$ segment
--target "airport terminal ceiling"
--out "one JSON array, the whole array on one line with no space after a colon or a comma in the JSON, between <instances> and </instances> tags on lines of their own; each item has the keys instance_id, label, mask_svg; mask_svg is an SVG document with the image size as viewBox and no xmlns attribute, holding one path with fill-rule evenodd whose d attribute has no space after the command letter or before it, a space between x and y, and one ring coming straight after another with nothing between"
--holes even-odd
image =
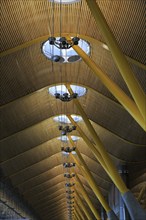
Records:
<instances>
[{"instance_id":1,"label":"airport terminal ceiling","mask_svg":"<svg viewBox=\"0 0 146 220\"><path fill-rule=\"evenodd\" d=\"M78 100L108 153L116 166L127 164L129 177L128 186L137 199L139 194L146 184L146 144L145 123L136 120L133 116L109 90L99 77L95 75L93 69L72 49L79 46L84 50L86 55L120 88L133 104L135 101L123 78L113 55L106 41L101 29L97 24L86 0L75 1L23 0L1 0L1 74L1 103L0 110L1 114L0 151L0 166L2 173L1 179L5 183L10 182L14 190L29 204L40 219L64 220L68 219L67 205L67 200L67 189L66 183L76 183L70 188L78 191L83 202L86 206L75 175L77 174L86 190L93 204L100 210L100 204L77 164L70 169L65 167L66 162L74 163L73 157L78 158L76 151L66 152L62 149L73 146L80 152L95 180L105 199L108 200L108 193L112 185L112 181L98 161L79 131L73 123L65 124L71 115L74 120L80 119L76 123L84 132L91 143L95 144L89 129L81 116L81 112L75 102ZM97 0L96 2L105 18L107 23L144 93L146 93L145 38L145 0L135 0L120 1L113 0ZM146 210L144 196L140 203ZM93 213L86 207L93 219ZM73 175L68 179L66 173ZM73 94L69 93L71 87ZM56 120L53 118L60 115ZM63 123L59 120L64 119Z\"/></svg>"}]
</instances>

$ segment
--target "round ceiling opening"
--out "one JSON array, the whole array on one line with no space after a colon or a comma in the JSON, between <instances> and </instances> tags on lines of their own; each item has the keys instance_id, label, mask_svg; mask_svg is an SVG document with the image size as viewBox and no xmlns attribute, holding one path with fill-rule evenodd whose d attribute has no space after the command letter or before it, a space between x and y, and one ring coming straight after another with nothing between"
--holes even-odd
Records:
<instances>
[{"instance_id":1,"label":"round ceiling opening","mask_svg":"<svg viewBox=\"0 0 146 220\"><path fill-rule=\"evenodd\" d=\"M70 4L78 2L80 2L80 0L49 0L50 2L62 4Z\"/></svg>"},{"instance_id":2,"label":"round ceiling opening","mask_svg":"<svg viewBox=\"0 0 146 220\"><path fill-rule=\"evenodd\" d=\"M49 87L48 91L51 95L56 97L59 93L60 96L65 96L66 94L70 95L70 94L67 88L64 84L60 84L62 85L58 85L50 87ZM74 94L78 95L76 96L79 97L83 96L87 93L87 89L85 87L74 85L70 85L71 88Z\"/></svg>"},{"instance_id":3,"label":"round ceiling opening","mask_svg":"<svg viewBox=\"0 0 146 220\"><path fill-rule=\"evenodd\" d=\"M63 141L61 142L68 142L69 140L69 138L65 135L63 136L61 136L56 139ZM80 138L77 136L71 136L71 139L75 142L79 140Z\"/></svg>"},{"instance_id":4,"label":"round ceiling opening","mask_svg":"<svg viewBox=\"0 0 146 220\"><path fill-rule=\"evenodd\" d=\"M49 39L42 44L42 52L46 58L47 57L50 60L54 62L65 63L71 63L82 60L81 59L80 56L76 53L74 49L71 47L67 49L61 49L57 47L54 45L50 44L50 43ZM78 41L78 45L85 53L89 55L90 53L90 44L86 41L82 39L79 39ZM58 42L58 45L60 45L60 37L55 37L56 41L54 42Z\"/></svg>"},{"instance_id":5,"label":"round ceiling opening","mask_svg":"<svg viewBox=\"0 0 146 220\"><path fill-rule=\"evenodd\" d=\"M70 124L71 122L67 116L62 114L63 115L59 115L53 118L54 120L54 121L64 124ZM71 116L75 122L79 122L82 121L82 117L81 116L72 114Z\"/></svg>"}]
</instances>

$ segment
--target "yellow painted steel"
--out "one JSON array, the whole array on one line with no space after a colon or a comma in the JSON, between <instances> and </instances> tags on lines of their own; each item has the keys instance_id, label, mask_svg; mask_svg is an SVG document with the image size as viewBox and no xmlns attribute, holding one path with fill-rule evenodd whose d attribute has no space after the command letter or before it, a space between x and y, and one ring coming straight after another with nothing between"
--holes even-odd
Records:
<instances>
[{"instance_id":1,"label":"yellow painted steel","mask_svg":"<svg viewBox=\"0 0 146 220\"><path fill-rule=\"evenodd\" d=\"M75 212L78 220L80 220L81 219L79 215L77 210L75 208Z\"/></svg>"},{"instance_id":2,"label":"yellow painted steel","mask_svg":"<svg viewBox=\"0 0 146 220\"><path fill-rule=\"evenodd\" d=\"M75 193L77 194L75 194L77 201L81 207L85 214L88 220L92 220L92 218L90 214L83 203L81 198L78 192L75 190Z\"/></svg>"},{"instance_id":3,"label":"yellow painted steel","mask_svg":"<svg viewBox=\"0 0 146 220\"><path fill-rule=\"evenodd\" d=\"M83 139L87 145L89 147L96 158L102 166L109 176L111 176L107 166L104 161L102 157L98 151L96 146L92 144L90 140L89 139L78 125L72 118L72 117L68 115L68 117L72 124L75 125L78 131Z\"/></svg>"},{"instance_id":4,"label":"yellow painted steel","mask_svg":"<svg viewBox=\"0 0 146 220\"><path fill-rule=\"evenodd\" d=\"M75 210L74 213L75 220L79 220L77 216Z\"/></svg>"},{"instance_id":5,"label":"yellow painted steel","mask_svg":"<svg viewBox=\"0 0 146 220\"><path fill-rule=\"evenodd\" d=\"M132 96L136 103L140 112L145 120L146 122L146 97L140 85L136 79L129 64L128 63L124 55L119 47L117 42L106 21L97 3L96 4L96 0L86 0L87 3L90 9L92 14L94 17L97 24L100 29L101 33L102 33L109 48L112 54L114 60L124 80L128 87L130 92L131 92Z\"/></svg>"},{"instance_id":6,"label":"yellow painted steel","mask_svg":"<svg viewBox=\"0 0 146 220\"><path fill-rule=\"evenodd\" d=\"M88 205L93 213L97 220L101 220L100 216L97 210L94 206L89 197L83 185L82 184L82 183L77 174L76 175L77 182L75 183L78 184L82 194L84 197L84 198L86 201Z\"/></svg>"},{"instance_id":7,"label":"yellow painted steel","mask_svg":"<svg viewBox=\"0 0 146 220\"><path fill-rule=\"evenodd\" d=\"M72 155L73 158L75 162L79 168L80 169L81 169L86 178L89 183L90 186L98 199L106 211L107 212L111 210L111 209L106 201L103 196L100 190L96 184L96 183L92 175L91 174L89 169L80 153L78 149L76 147L76 152L80 161L81 165L80 165L78 161L74 155ZM74 142L72 140L70 136L68 136L70 142L72 146L74 146ZM84 169L82 169L81 164L82 165Z\"/></svg>"},{"instance_id":8,"label":"yellow painted steel","mask_svg":"<svg viewBox=\"0 0 146 220\"><path fill-rule=\"evenodd\" d=\"M100 190L96 184L96 183L91 173L90 172L88 167L84 161L84 160L81 155L79 151L78 150L77 148L76 151L76 152L80 160L81 166L79 163L75 156L72 155L73 158L79 169L81 169L82 172L87 181L95 194L98 199L105 210L107 212L111 211L111 209L105 199ZM83 168L81 167L82 164Z\"/></svg>"},{"instance_id":9,"label":"yellow painted steel","mask_svg":"<svg viewBox=\"0 0 146 220\"><path fill-rule=\"evenodd\" d=\"M85 123L96 145L97 149L101 155L106 165L107 166L111 176L114 181L115 184L121 193L125 193L125 192L129 191L124 182L120 176L117 170L110 157L106 151L103 144L102 143L96 132L93 127L86 114L79 102L78 99L75 99L73 100ZM73 92L69 85L68 87L69 91L72 95Z\"/></svg>"},{"instance_id":10,"label":"yellow painted steel","mask_svg":"<svg viewBox=\"0 0 146 220\"><path fill-rule=\"evenodd\" d=\"M77 202L76 201L75 206L82 220L85 220L81 209L80 208Z\"/></svg>"},{"instance_id":11,"label":"yellow painted steel","mask_svg":"<svg viewBox=\"0 0 146 220\"><path fill-rule=\"evenodd\" d=\"M139 110L134 102L126 95L122 89L107 76L105 72L102 71L100 67L95 64L95 63L80 47L76 45L73 46L74 49L85 62L92 70L93 72L101 81L106 87L113 95L123 106L137 122L146 132L146 124ZM68 85L66 85L68 89L69 91ZM69 40L72 38L68 37Z\"/></svg>"}]
</instances>

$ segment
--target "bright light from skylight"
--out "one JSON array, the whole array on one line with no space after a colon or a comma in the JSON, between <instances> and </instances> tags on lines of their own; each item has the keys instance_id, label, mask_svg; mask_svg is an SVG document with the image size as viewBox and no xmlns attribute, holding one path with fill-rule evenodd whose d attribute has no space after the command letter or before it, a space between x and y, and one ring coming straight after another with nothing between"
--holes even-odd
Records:
<instances>
[{"instance_id":1,"label":"bright light from skylight","mask_svg":"<svg viewBox=\"0 0 146 220\"><path fill-rule=\"evenodd\" d=\"M81 1L79 0L48 0L51 2L62 4L69 4Z\"/></svg>"},{"instance_id":2,"label":"bright light from skylight","mask_svg":"<svg viewBox=\"0 0 146 220\"><path fill-rule=\"evenodd\" d=\"M61 123L68 124L72 123L71 122L66 115L61 115L57 116L53 118L54 120L55 121ZM71 115L71 116L75 122L79 122L82 121L82 117L78 115Z\"/></svg>"},{"instance_id":3,"label":"bright light from skylight","mask_svg":"<svg viewBox=\"0 0 146 220\"><path fill-rule=\"evenodd\" d=\"M61 142L65 142L69 141L69 138L65 135L62 136L57 138L57 139L63 141ZM81 138L77 136L71 136L71 139L75 142L79 140Z\"/></svg>"},{"instance_id":4,"label":"bright light from skylight","mask_svg":"<svg viewBox=\"0 0 146 220\"><path fill-rule=\"evenodd\" d=\"M61 95L65 94L63 93L68 93L69 95L69 92L65 85L62 84L62 85L53 86L48 89L49 93L54 96L55 96L56 93L59 93ZM70 85L70 86L73 91L73 92L78 94L78 97L80 97L86 94L87 90L85 87L74 85Z\"/></svg>"},{"instance_id":5,"label":"bright light from skylight","mask_svg":"<svg viewBox=\"0 0 146 220\"><path fill-rule=\"evenodd\" d=\"M48 59L52 61L52 57L55 56L59 56L60 58L61 59L57 62L66 63L70 63L81 60L81 58L79 56L72 47L68 49L60 49L55 46L56 45L50 45L49 41L47 39L47 41L43 43L42 48L42 52ZM82 48L83 51L87 54L91 53L90 52L90 46L88 42L82 39L80 39L78 43L78 46ZM59 42L60 37L56 37L56 41L57 39Z\"/></svg>"}]
</instances>

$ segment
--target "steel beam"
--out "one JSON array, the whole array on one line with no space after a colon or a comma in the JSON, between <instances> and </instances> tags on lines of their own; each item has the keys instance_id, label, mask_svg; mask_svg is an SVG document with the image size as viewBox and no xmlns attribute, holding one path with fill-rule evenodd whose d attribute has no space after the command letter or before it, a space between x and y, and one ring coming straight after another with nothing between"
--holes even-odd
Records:
<instances>
[{"instance_id":1,"label":"steel beam","mask_svg":"<svg viewBox=\"0 0 146 220\"><path fill-rule=\"evenodd\" d=\"M50 37L50 35L45 35L24 43L13 48L11 48L7 50L0 53L0 57L3 57L14 53L18 51L29 47L37 43L40 43L44 41ZM89 36L84 35L80 34L78 34L78 37L83 39L91 43L92 44L102 47L106 44L96 39ZM130 57L125 55L126 59L130 62L139 67L145 70L146 70L146 66L138 61ZM64 37L68 36L68 33L62 33L62 37ZM71 37L72 36L76 36L76 33L69 33ZM59 36L59 33L56 33L55 35L56 37Z\"/></svg>"},{"instance_id":2,"label":"steel beam","mask_svg":"<svg viewBox=\"0 0 146 220\"><path fill-rule=\"evenodd\" d=\"M129 64L121 50L118 44L105 19L97 3L96 4L96 0L86 0L86 1L95 20L107 44L112 54L114 60L123 78L137 105L140 112L145 120L146 122L146 97L140 85L136 79Z\"/></svg>"},{"instance_id":3,"label":"steel beam","mask_svg":"<svg viewBox=\"0 0 146 220\"><path fill-rule=\"evenodd\" d=\"M43 190L38 192L39 193L35 193L35 195L30 195L30 194L26 196L25 194L25 198L28 199L30 200L28 201L32 200L31 201L38 198L35 198L43 193L46 193L48 190L50 193L50 189L51 190L63 183L64 183L64 180L54 185L48 189ZM33 199L30 198L33 196Z\"/></svg>"},{"instance_id":4,"label":"steel beam","mask_svg":"<svg viewBox=\"0 0 146 220\"><path fill-rule=\"evenodd\" d=\"M78 202L85 214L88 220L92 220L92 218L90 214L87 209L83 203L81 198L78 192L75 190L76 196L76 202Z\"/></svg>"},{"instance_id":5,"label":"steel beam","mask_svg":"<svg viewBox=\"0 0 146 220\"><path fill-rule=\"evenodd\" d=\"M79 46L76 45L72 47L74 48L74 49L85 62L92 70L93 72L101 81L106 87L113 95L124 107L137 122L146 132L146 125L144 119L141 114L135 103L134 103L132 99L130 99L118 85L107 76L105 72L104 73L98 65L97 67L97 65ZM69 91L69 86L67 85L66 85L68 89ZM70 37L69 39L71 39Z\"/></svg>"},{"instance_id":6,"label":"steel beam","mask_svg":"<svg viewBox=\"0 0 146 220\"><path fill-rule=\"evenodd\" d=\"M96 196L103 207L106 211L107 212L111 210L111 209L106 201L103 196L100 190L96 184L96 183L93 177L84 161L81 155L80 154L81 158L80 156L81 160L80 158L81 166L78 161L75 157L75 156L72 155L72 156L78 167L81 171L89 184ZM79 152L77 152L78 150L76 149L77 154L77 156Z\"/></svg>"},{"instance_id":7,"label":"steel beam","mask_svg":"<svg viewBox=\"0 0 146 220\"><path fill-rule=\"evenodd\" d=\"M48 170L45 171L40 173L41 174L38 174L28 179L27 179L24 181L14 185L14 188L18 188L22 185L34 179L35 178L41 177L40 176L45 174L46 172L46 174L55 168L54 167L54 166ZM55 167L59 167L63 165L61 164L57 166Z\"/></svg>"},{"instance_id":8,"label":"steel beam","mask_svg":"<svg viewBox=\"0 0 146 220\"><path fill-rule=\"evenodd\" d=\"M107 212L111 210L111 209L106 201L103 196L94 179L88 167L85 162L78 149L76 147L76 152L78 157L80 161L80 163L78 161L74 155L71 155L76 163L79 169L81 169L82 172L93 191L103 207L106 211ZM70 143L71 141L72 146L74 146L74 143L73 143L71 138L69 136ZM81 167L82 164L83 168ZM81 163L81 165L80 164Z\"/></svg>"},{"instance_id":9,"label":"steel beam","mask_svg":"<svg viewBox=\"0 0 146 220\"><path fill-rule=\"evenodd\" d=\"M79 215L80 216L82 220L85 220L84 216L78 204L77 203L76 201L75 206L76 210L78 211Z\"/></svg>"},{"instance_id":10,"label":"steel beam","mask_svg":"<svg viewBox=\"0 0 146 220\"><path fill-rule=\"evenodd\" d=\"M100 216L98 212L95 208L88 195L88 194L85 189L82 183L77 174L76 173L77 184L78 184L83 195L88 205L96 218L96 219L101 220Z\"/></svg>"},{"instance_id":11,"label":"steel beam","mask_svg":"<svg viewBox=\"0 0 146 220\"><path fill-rule=\"evenodd\" d=\"M115 184L121 193L124 193L128 191L128 189L120 176L118 172L109 155L106 151L103 144L102 143L96 132L93 127L86 114L79 102L78 99L74 99L74 102L77 108L85 123L90 133L90 134L94 141L96 145L98 151L102 157L104 161L104 162L108 168L108 170L113 179ZM69 91L72 95L72 91L70 87L69 86Z\"/></svg>"}]
</instances>

